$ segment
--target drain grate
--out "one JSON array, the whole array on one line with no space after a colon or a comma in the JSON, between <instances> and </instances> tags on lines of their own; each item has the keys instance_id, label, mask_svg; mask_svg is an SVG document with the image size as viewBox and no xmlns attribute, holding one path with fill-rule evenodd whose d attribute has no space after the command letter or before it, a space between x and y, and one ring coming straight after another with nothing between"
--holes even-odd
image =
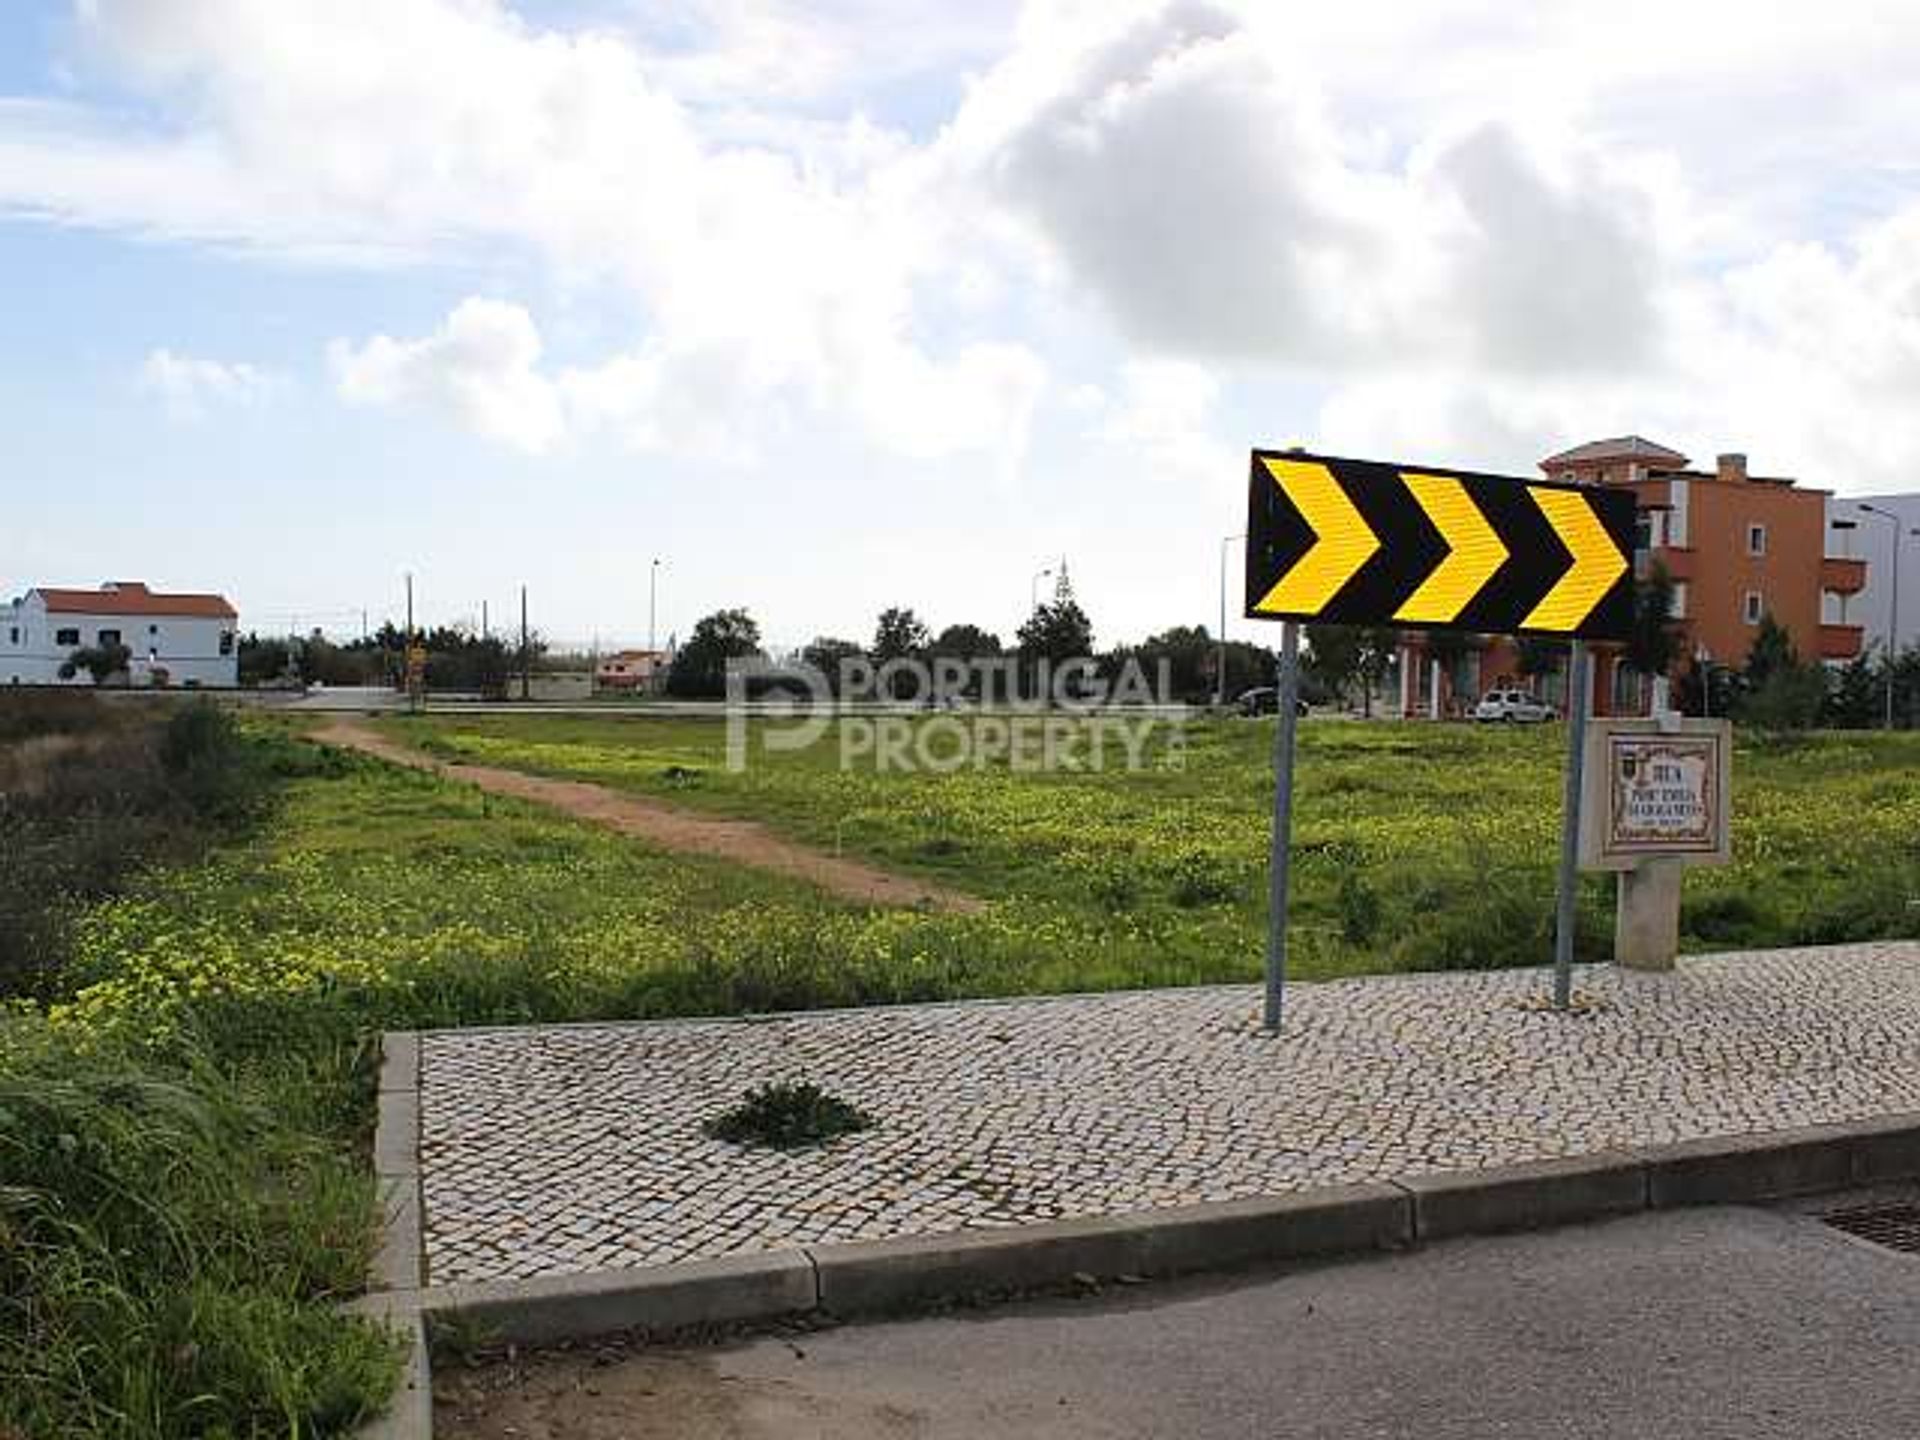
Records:
<instances>
[{"instance_id":1,"label":"drain grate","mask_svg":"<svg viewBox=\"0 0 1920 1440\"><path fill-rule=\"evenodd\" d=\"M1893 1250L1920 1255L1920 1204L1905 1202L1855 1207L1829 1212L1821 1216L1824 1223L1849 1234Z\"/></svg>"}]
</instances>

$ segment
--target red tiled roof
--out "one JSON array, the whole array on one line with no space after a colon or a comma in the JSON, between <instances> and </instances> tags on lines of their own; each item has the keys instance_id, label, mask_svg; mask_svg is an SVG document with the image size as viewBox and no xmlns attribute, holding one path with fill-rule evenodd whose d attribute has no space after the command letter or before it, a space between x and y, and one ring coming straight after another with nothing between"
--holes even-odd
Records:
<instances>
[{"instance_id":1,"label":"red tiled roof","mask_svg":"<svg viewBox=\"0 0 1920 1440\"><path fill-rule=\"evenodd\" d=\"M142 582L118 582L95 590L37 587L31 592L40 596L49 612L139 616L218 618L237 618L237 612L222 596L215 594L153 592Z\"/></svg>"},{"instance_id":2,"label":"red tiled roof","mask_svg":"<svg viewBox=\"0 0 1920 1440\"><path fill-rule=\"evenodd\" d=\"M1688 457L1635 434L1584 443L1550 456L1540 463L1544 467L1607 459L1639 459L1656 461L1668 466L1685 466Z\"/></svg>"}]
</instances>

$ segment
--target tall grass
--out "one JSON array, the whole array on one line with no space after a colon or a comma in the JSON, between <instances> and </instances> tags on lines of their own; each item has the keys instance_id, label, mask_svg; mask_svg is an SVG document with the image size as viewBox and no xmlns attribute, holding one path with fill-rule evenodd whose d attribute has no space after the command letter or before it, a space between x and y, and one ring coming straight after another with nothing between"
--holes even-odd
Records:
<instances>
[{"instance_id":1,"label":"tall grass","mask_svg":"<svg viewBox=\"0 0 1920 1440\"><path fill-rule=\"evenodd\" d=\"M70 964L75 922L94 903L137 881L146 867L190 859L260 820L283 779L325 763L316 751L241 733L230 716L203 702L165 711L106 706L87 695L0 702L0 833L9 872L0 896L0 1113L0 1437L312 1436L340 1433L380 1404L399 1364L391 1338L336 1306L361 1286L373 1242L371 1181L356 1156L371 1086L367 1057L348 1035L288 1048L237 1028L188 1026L157 1045L50 1025L38 1007L63 1000L81 980Z\"/></svg>"},{"instance_id":2,"label":"tall grass","mask_svg":"<svg viewBox=\"0 0 1920 1440\"><path fill-rule=\"evenodd\" d=\"M334 1434L362 1416L392 1383L396 1365L391 1341L367 1323L336 1314L330 1302L358 1290L370 1257L370 1181L318 1135L290 1125L277 1107L288 1086L192 1065L159 1065L151 1056L81 1051L53 1042L37 1026L15 1025L0 1050L0 1424L35 1437Z\"/></svg>"}]
</instances>

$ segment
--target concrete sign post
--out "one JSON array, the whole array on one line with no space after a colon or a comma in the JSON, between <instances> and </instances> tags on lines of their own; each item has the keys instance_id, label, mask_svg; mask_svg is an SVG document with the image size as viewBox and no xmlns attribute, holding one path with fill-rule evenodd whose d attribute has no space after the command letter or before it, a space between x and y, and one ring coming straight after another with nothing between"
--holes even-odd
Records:
<instances>
[{"instance_id":1,"label":"concrete sign post","mask_svg":"<svg viewBox=\"0 0 1920 1440\"><path fill-rule=\"evenodd\" d=\"M1671 714L1652 719L1613 719L1597 721L1587 738L1580 856L1583 867L1619 873L1615 962L1634 969L1671 970L1677 954L1682 871L1686 866L1730 863L1731 725L1725 720L1684 720Z\"/></svg>"}]
</instances>

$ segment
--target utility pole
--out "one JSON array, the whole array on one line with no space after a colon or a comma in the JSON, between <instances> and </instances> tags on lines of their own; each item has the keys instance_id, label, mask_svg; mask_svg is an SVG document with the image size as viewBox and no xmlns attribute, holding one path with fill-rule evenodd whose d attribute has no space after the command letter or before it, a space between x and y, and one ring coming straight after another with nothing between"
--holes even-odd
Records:
<instances>
[{"instance_id":1,"label":"utility pole","mask_svg":"<svg viewBox=\"0 0 1920 1440\"><path fill-rule=\"evenodd\" d=\"M524 583L520 589L521 615L521 641L522 697L523 701L530 699L530 652L527 613L527 591Z\"/></svg>"},{"instance_id":2,"label":"utility pole","mask_svg":"<svg viewBox=\"0 0 1920 1440\"><path fill-rule=\"evenodd\" d=\"M413 589L413 578L409 570L406 575L407 626L402 655L403 670L409 709L416 711L421 708L424 674L416 672L415 657L416 642L414 620Z\"/></svg>"},{"instance_id":3,"label":"utility pole","mask_svg":"<svg viewBox=\"0 0 1920 1440\"><path fill-rule=\"evenodd\" d=\"M482 599L482 641L490 637L488 600Z\"/></svg>"},{"instance_id":4,"label":"utility pole","mask_svg":"<svg viewBox=\"0 0 1920 1440\"><path fill-rule=\"evenodd\" d=\"M648 651L656 652L657 582L658 571L661 563L659 557L654 557L650 564Z\"/></svg>"},{"instance_id":5,"label":"utility pole","mask_svg":"<svg viewBox=\"0 0 1920 1440\"><path fill-rule=\"evenodd\" d=\"M1216 673L1215 708L1224 708L1225 698L1226 670L1227 582L1227 563L1230 546L1234 541L1246 539L1244 534L1224 536L1221 545L1220 570L1220 606L1219 631L1216 640Z\"/></svg>"}]
</instances>

